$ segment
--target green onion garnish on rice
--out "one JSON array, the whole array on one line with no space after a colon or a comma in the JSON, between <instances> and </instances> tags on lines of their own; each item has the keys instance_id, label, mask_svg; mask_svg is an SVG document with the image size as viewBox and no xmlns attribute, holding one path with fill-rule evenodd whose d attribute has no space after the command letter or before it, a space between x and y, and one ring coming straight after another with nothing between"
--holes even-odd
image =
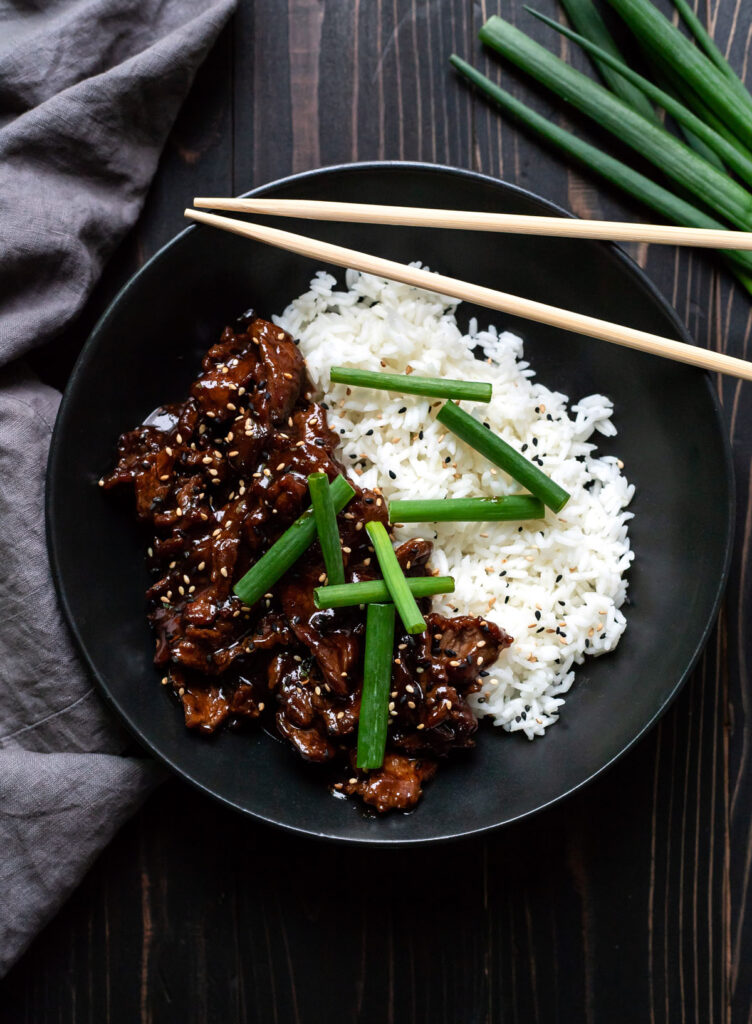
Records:
<instances>
[{"instance_id":1,"label":"green onion garnish on rice","mask_svg":"<svg viewBox=\"0 0 752 1024\"><path fill-rule=\"evenodd\" d=\"M309 508L295 521L261 557L234 587L234 592L245 604L254 605L287 572L314 540L316 536L316 525L313 508ZM340 512L356 493L351 485L340 475L330 484L330 492L335 512Z\"/></svg>"},{"instance_id":2,"label":"green onion garnish on rice","mask_svg":"<svg viewBox=\"0 0 752 1024\"><path fill-rule=\"evenodd\" d=\"M386 583L382 580L372 580L333 586L325 586L314 589L314 602L316 607L320 609L335 608L387 602L391 599ZM452 577L427 577L407 577L406 581L413 597L419 598L454 592L455 582Z\"/></svg>"},{"instance_id":3,"label":"green onion garnish on rice","mask_svg":"<svg viewBox=\"0 0 752 1024\"><path fill-rule=\"evenodd\" d=\"M494 521L513 521L544 518L545 514L544 505L540 499L529 495L509 495L511 496L448 499L398 500L389 503L389 519L390 523Z\"/></svg>"},{"instance_id":4,"label":"green onion garnish on rice","mask_svg":"<svg viewBox=\"0 0 752 1024\"><path fill-rule=\"evenodd\" d=\"M437 419L453 433L504 471L556 513L560 512L570 498L569 493L544 474L541 470L498 436L494 434L477 420L452 402L447 402L438 412Z\"/></svg>"},{"instance_id":5,"label":"green onion garnish on rice","mask_svg":"<svg viewBox=\"0 0 752 1024\"><path fill-rule=\"evenodd\" d=\"M328 583L335 585L344 584L345 580L341 544L329 479L325 473L318 472L308 476L308 483L319 542L324 560Z\"/></svg>"},{"instance_id":6,"label":"green onion garnish on rice","mask_svg":"<svg viewBox=\"0 0 752 1024\"><path fill-rule=\"evenodd\" d=\"M336 366L331 368L330 377L332 382L345 384L350 386L392 391L400 393L469 401L490 402L492 395L492 384L484 382L464 381L441 378L432 378L392 373L384 373Z\"/></svg>"},{"instance_id":7,"label":"green onion garnish on rice","mask_svg":"<svg viewBox=\"0 0 752 1024\"><path fill-rule=\"evenodd\" d=\"M365 770L379 768L383 764L386 742L388 719L388 705L392 668L392 661L395 625L395 610L392 604L370 603L367 610L363 684L358 729L357 752L357 767Z\"/></svg>"},{"instance_id":8,"label":"green onion garnish on rice","mask_svg":"<svg viewBox=\"0 0 752 1024\"><path fill-rule=\"evenodd\" d=\"M419 609L398 561L389 536L383 523L376 521L366 522L366 529L372 542L389 593L408 634L417 634L425 631L426 623Z\"/></svg>"}]
</instances>

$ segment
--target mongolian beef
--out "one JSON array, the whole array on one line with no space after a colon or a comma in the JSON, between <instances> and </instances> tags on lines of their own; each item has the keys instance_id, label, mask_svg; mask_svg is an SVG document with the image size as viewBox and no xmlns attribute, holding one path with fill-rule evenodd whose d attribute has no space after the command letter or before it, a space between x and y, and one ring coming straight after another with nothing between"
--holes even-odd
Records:
<instances>
[{"instance_id":1,"label":"mongolian beef","mask_svg":"<svg viewBox=\"0 0 752 1024\"><path fill-rule=\"evenodd\" d=\"M134 489L137 516L149 529L148 565L154 580L147 593L148 617L156 638L155 663L183 709L187 727L206 733L259 718L286 739L305 760L334 767L336 791L357 796L379 811L413 808L441 758L454 749L472 747L477 721L465 698L480 687L480 675L512 641L496 624L470 616L447 618L429 612L430 598L419 601L428 626L426 632L408 636L397 619L389 709L387 749L382 767L367 772L356 767L355 751L361 694L366 610L360 607L317 610L312 591L326 580L320 546L315 542L270 592L250 608L233 593L233 586L310 504L307 483L310 474L323 471L330 480L346 472L333 455L339 438L328 428L326 408L313 402L303 359L290 334L248 311L209 350L187 400L158 409L143 425L119 438L117 466L100 483L108 490L126 484ZM347 583L381 578L364 523L374 519L387 524L386 506L378 490L363 490L354 485L355 495L338 518ZM432 544L416 538L395 549L406 576L426 576Z\"/></svg>"}]
</instances>

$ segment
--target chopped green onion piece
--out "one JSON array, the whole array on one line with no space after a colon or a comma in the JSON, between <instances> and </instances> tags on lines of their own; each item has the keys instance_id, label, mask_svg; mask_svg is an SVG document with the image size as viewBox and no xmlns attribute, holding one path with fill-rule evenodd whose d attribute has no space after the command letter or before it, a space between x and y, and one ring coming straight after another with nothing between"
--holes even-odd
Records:
<instances>
[{"instance_id":1,"label":"chopped green onion piece","mask_svg":"<svg viewBox=\"0 0 752 1024\"><path fill-rule=\"evenodd\" d=\"M651 99L658 104L678 122L723 159L747 184L752 184L752 161L743 155L738 148L706 124L682 103L666 92L635 72L621 61L583 37L543 14L528 7L527 10L550 27L575 42L588 52L616 70L626 79L638 87Z\"/></svg>"},{"instance_id":2,"label":"chopped green onion piece","mask_svg":"<svg viewBox=\"0 0 752 1024\"><path fill-rule=\"evenodd\" d=\"M744 230L752 230L752 194L735 181L699 156L667 131L647 120L596 82L572 68L516 28L495 15L487 21L479 33L481 40L593 119L732 222L736 226ZM618 0L621 5L634 0Z\"/></svg>"},{"instance_id":3,"label":"chopped green onion piece","mask_svg":"<svg viewBox=\"0 0 752 1024\"><path fill-rule=\"evenodd\" d=\"M529 495L509 495L511 496L478 498L397 500L389 503L389 519L391 523L444 522L468 522L515 521L544 518L545 511L542 501Z\"/></svg>"},{"instance_id":4,"label":"chopped green onion piece","mask_svg":"<svg viewBox=\"0 0 752 1024\"><path fill-rule=\"evenodd\" d=\"M389 591L383 579L345 584L338 586L327 586L314 589L314 604L320 609L345 607L389 601ZM428 597L438 594L453 593L455 588L455 580L451 577L406 577L411 594L416 598Z\"/></svg>"},{"instance_id":5,"label":"chopped green onion piece","mask_svg":"<svg viewBox=\"0 0 752 1024\"><path fill-rule=\"evenodd\" d=\"M637 38L658 52L705 101L711 108L746 145L752 144L752 96L730 80L728 75L722 71L648 0L609 0L610 5L614 8Z\"/></svg>"},{"instance_id":6,"label":"chopped green onion piece","mask_svg":"<svg viewBox=\"0 0 752 1024\"><path fill-rule=\"evenodd\" d=\"M482 402L490 402L492 395L492 383L454 380L441 378L432 378L392 373L384 373L337 366L331 368L330 377L332 382L346 384L351 386L393 391L399 393Z\"/></svg>"},{"instance_id":7,"label":"chopped green onion piece","mask_svg":"<svg viewBox=\"0 0 752 1024\"><path fill-rule=\"evenodd\" d=\"M314 540L316 535L316 525L313 509L309 508L292 524L235 585L234 592L245 604L253 605L268 592L275 583L287 572ZM331 498L336 513L340 512L356 493L351 485L340 475L332 483L330 489Z\"/></svg>"},{"instance_id":8,"label":"chopped green onion piece","mask_svg":"<svg viewBox=\"0 0 752 1024\"><path fill-rule=\"evenodd\" d=\"M621 60L621 54L601 15L591 0L561 0L562 6L575 29L584 37L614 57ZM607 63L600 61L596 58L594 62L603 79L613 92L645 117L655 122L659 120L652 106L644 94L624 77L618 73Z\"/></svg>"},{"instance_id":9,"label":"chopped green onion piece","mask_svg":"<svg viewBox=\"0 0 752 1024\"><path fill-rule=\"evenodd\" d=\"M530 108L499 86L454 53L449 60L455 68L502 109L570 156L675 224L694 227L723 228L727 226L607 153L572 134ZM750 294L749 278L752 273L752 253L725 250L724 255L734 273Z\"/></svg>"},{"instance_id":10,"label":"chopped green onion piece","mask_svg":"<svg viewBox=\"0 0 752 1024\"><path fill-rule=\"evenodd\" d=\"M438 412L437 419L463 441L480 453L525 487L556 513L560 512L570 497L569 493L544 474L541 470L498 436L454 403L448 402Z\"/></svg>"},{"instance_id":11,"label":"chopped green onion piece","mask_svg":"<svg viewBox=\"0 0 752 1024\"><path fill-rule=\"evenodd\" d=\"M367 610L363 684L359 716L356 767L367 770L379 768L383 763L387 736L389 695L392 672L392 662L395 626L394 604L370 603Z\"/></svg>"},{"instance_id":12,"label":"chopped green onion piece","mask_svg":"<svg viewBox=\"0 0 752 1024\"><path fill-rule=\"evenodd\" d=\"M408 634L417 634L425 631L426 624L397 559L391 540L383 523L376 521L366 522L366 529L372 542L389 593Z\"/></svg>"},{"instance_id":13,"label":"chopped green onion piece","mask_svg":"<svg viewBox=\"0 0 752 1024\"><path fill-rule=\"evenodd\" d=\"M328 476L324 472L319 472L309 475L308 482L315 522L326 570L328 582L333 585L344 584L345 580L341 544Z\"/></svg>"}]
</instances>

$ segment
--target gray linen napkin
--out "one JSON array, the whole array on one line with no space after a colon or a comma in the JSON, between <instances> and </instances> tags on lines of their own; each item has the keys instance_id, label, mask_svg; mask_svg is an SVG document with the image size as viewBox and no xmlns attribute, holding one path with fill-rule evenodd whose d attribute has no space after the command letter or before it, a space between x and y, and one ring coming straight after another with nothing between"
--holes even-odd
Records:
<instances>
[{"instance_id":1,"label":"gray linen napkin","mask_svg":"<svg viewBox=\"0 0 752 1024\"><path fill-rule=\"evenodd\" d=\"M39 5L20 2L9 8L0 0L0 976L5 972L76 885L94 858L162 776L160 768L144 758L124 756L129 741L107 714L77 658L56 604L45 547L43 500L46 458L60 396L13 359L53 337L82 307L108 256L136 219L170 127L196 71L235 6L235 0L55 0Z\"/></svg>"}]
</instances>

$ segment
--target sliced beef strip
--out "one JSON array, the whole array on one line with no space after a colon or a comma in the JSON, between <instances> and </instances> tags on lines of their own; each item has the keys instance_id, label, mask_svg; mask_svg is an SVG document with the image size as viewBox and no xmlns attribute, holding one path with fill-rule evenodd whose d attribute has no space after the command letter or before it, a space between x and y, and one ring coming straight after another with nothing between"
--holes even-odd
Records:
<instances>
[{"instance_id":1,"label":"sliced beef strip","mask_svg":"<svg viewBox=\"0 0 752 1024\"><path fill-rule=\"evenodd\" d=\"M382 813L396 809L405 811L415 806L422 795L422 784L432 778L436 771L437 765L435 761L429 758L412 758L400 753L386 752L382 768L354 777L355 781L349 780L342 787L348 795L357 795L366 803Z\"/></svg>"}]
</instances>

